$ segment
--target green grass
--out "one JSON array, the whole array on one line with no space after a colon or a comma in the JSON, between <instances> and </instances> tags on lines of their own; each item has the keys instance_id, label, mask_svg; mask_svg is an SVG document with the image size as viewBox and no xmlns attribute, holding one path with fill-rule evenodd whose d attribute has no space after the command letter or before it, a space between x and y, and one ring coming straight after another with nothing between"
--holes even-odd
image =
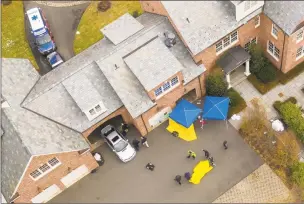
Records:
<instances>
[{"instance_id":1,"label":"green grass","mask_svg":"<svg viewBox=\"0 0 304 204\"><path fill-rule=\"evenodd\" d=\"M230 99L230 103L229 107L228 118L231 118L231 116L240 112L246 108L247 106L246 102L245 101L237 91L236 91L232 88L230 88L227 93L227 95Z\"/></svg>"},{"instance_id":2,"label":"green grass","mask_svg":"<svg viewBox=\"0 0 304 204\"><path fill-rule=\"evenodd\" d=\"M128 12L132 15L134 11L138 11L139 15L143 13L141 6L139 1L111 1L111 8L105 12L101 12L97 10L97 6L98 2L93 0L84 13L79 24L77 30L81 33L75 36L74 45L74 51L76 55L86 49L100 40L105 36L99 30L108 24L112 22L122 15Z\"/></svg>"},{"instance_id":3,"label":"green grass","mask_svg":"<svg viewBox=\"0 0 304 204\"><path fill-rule=\"evenodd\" d=\"M281 73L280 76L280 83L284 85L286 84L297 76L303 72L304 72L304 62L302 62L285 74Z\"/></svg>"},{"instance_id":4,"label":"green grass","mask_svg":"<svg viewBox=\"0 0 304 204\"><path fill-rule=\"evenodd\" d=\"M2 13L1 15L2 19L2 29L1 33L2 45L2 56L0 57L7 58L22 58L29 59L35 68L38 69L38 65L37 65L31 50L28 43L25 33L24 22L24 18L23 5L22 1L12 1L12 3L8 5L1 5Z\"/></svg>"}]
</instances>

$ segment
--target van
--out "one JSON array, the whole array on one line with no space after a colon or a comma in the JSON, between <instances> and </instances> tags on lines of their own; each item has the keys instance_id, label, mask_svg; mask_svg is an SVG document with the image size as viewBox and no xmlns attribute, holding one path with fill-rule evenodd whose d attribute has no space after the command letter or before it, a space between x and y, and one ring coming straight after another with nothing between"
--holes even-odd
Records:
<instances>
[{"instance_id":1,"label":"van","mask_svg":"<svg viewBox=\"0 0 304 204\"><path fill-rule=\"evenodd\" d=\"M35 40L35 44L41 54L46 55L56 50L56 46L48 24L46 19L42 13L42 12L40 8L32 8L27 11L26 14L28 18L30 26L31 32Z\"/></svg>"}]
</instances>

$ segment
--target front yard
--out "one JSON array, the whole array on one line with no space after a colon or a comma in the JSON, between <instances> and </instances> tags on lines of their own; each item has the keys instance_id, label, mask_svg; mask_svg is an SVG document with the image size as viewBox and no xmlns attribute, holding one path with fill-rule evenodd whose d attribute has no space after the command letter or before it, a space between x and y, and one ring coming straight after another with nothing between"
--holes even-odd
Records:
<instances>
[{"instance_id":1,"label":"front yard","mask_svg":"<svg viewBox=\"0 0 304 204\"><path fill-rule=\"evenodd\" d=\"M104 12L98 11L98 5L99 1L92 1L84 13L78 26L77 30L80 34L76 34L74 42L74 51L76 55L86 49L100 40L104 37L100 30L102 28L108 24L112 22L122 15L128 12L132 15L137 11L139 15L143 13L139 1L111 1L111 7Z\"/></svg>"},{"instance_id":2,"label":"front yard","mask_svg":"<svg viewBox=\"0 0 304 204\"><path fill-rule=\"evenodd\" d=\"M2 28L1 32L2 46L2 56L0 57L7 58L22 58L29 59L34 67L38 70L38 65L37 65L31 50L28 44L27 39L25 33L24 18L23 1L11 1L11 4L7 5L1 5L2 12L1 15L1 24Z\"/></svg>"}]
</instances>

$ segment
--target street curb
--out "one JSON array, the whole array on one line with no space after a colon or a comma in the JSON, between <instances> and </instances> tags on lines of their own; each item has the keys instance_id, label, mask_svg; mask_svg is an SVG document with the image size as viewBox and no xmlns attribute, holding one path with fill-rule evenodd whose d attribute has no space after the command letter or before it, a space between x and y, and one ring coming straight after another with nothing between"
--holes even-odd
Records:
<instances>
[{"instance_id":1,"label":"street curb","mask_svg":"<svg viewBox=\"0 0 304 204\"><path fill-rule=\"evenodd\" d=\"M67 7L83 4L91 1L64 1L66 2L62 1L32 1L38 4L54 7Z\"/></svg>"}]
</instances>

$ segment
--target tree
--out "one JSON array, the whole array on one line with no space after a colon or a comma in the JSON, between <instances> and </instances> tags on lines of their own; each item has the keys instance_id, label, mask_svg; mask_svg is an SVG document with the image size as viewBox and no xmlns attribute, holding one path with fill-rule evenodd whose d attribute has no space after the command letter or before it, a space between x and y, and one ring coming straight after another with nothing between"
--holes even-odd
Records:
<instances>
[{"instance_id":1,"label":"tree","mask_svg":"<svg viewBox=\"0 0 304 204\"><path fill-rule=\"evenodd\" d=\"M256 75L257 74L267 65L267 60L264 55L263 53L263 49L258 45L252 44L249 48L249 52L251 56L250 71L252 73Z\"/></svg>"},{"instance_id":2,"label":"tree","mask_svg":"<svg viewBox=\"0 0 304 204\"><path fill-rule=\"evenodd\" d=\"M224 96L227 92L228 85L226 81L223 78L223 77L217 74L210 74L206 79L206 91L207 95L212 96Z\"/></svg>"}]
</instances>

